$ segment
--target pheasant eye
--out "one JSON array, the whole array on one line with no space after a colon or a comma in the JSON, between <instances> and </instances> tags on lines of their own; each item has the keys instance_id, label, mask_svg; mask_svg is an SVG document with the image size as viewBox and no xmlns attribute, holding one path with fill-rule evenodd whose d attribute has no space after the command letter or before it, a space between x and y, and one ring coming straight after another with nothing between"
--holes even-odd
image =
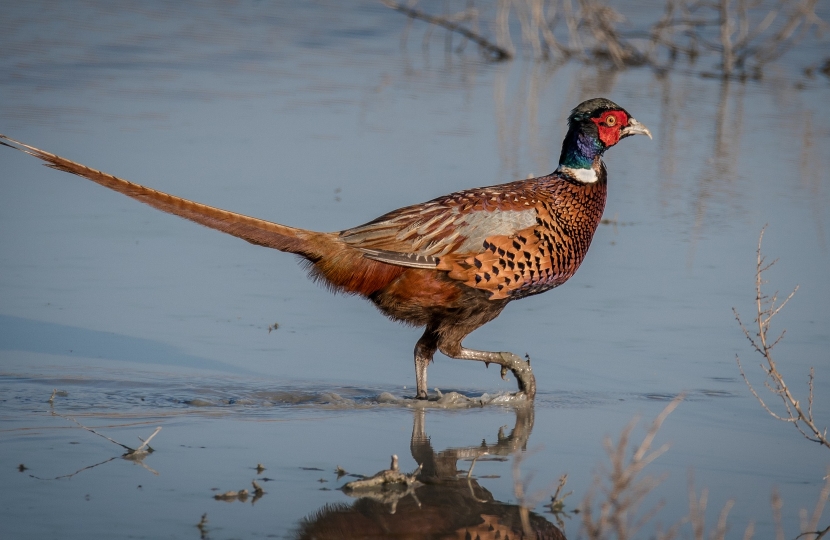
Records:
<instances>
[{"instance_id":1,"label":"pheasant eye","mask_svg":"<svg viewBox=\"0 0 830 540\"><path fill-rule=\"evenodd\" d=\"M606 118L605 122L607 126L614 126L616 123L616 117L612 115L611 115Z\"/></svg>"}]
</instances>

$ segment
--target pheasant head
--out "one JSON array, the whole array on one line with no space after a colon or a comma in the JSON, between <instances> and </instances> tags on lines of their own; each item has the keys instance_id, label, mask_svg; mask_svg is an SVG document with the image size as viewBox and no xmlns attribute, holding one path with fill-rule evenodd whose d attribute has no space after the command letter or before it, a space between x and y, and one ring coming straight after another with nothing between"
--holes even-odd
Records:
<instances>
[{"instance_id":1,"label":"pheasant head","mask_svg":"<svg viewBox=\"0 0 830 540\"><path fill-rule=\"evenodd\" d=\"M559 163L560 169L565 168L577 173L581 170L591 170L598 171L602 155L607 149L616 144L623 138L639 134L652 137L648 129L634 118L624 109L610 100L602 98L595 98L583 102L572 111L569 117L569 130L564 140ZM583 173L576 176L587 177Z\"/></svg>"}]
</instances>

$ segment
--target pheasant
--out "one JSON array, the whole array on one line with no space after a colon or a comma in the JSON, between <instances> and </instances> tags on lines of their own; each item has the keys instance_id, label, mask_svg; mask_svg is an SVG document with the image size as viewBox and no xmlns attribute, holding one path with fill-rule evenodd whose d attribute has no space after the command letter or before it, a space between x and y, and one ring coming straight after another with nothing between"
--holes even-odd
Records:
<instances>
[{"instance_id":1,"label":"pheasant","mask_svg":"<svg viewBox=\"0 0 830 540\"><path fill-rule=\"evenodd\" d=\"M550 175L494 186L464 190L389 212L365 224L338 232L324 233L295 228L211 207L136 184L0 135L0 143L43 160L48 167L81 176L153 207L243 239L250 243L300 255L306 262L311 278L338 292L364 296L389 318L426 329L414 348L417 398L427 399L427 368L437 350L454 359L473 360L500 365L503 379L509 369L516 378L520 395L532 400L537 390L530 364L513 353L475 350L464 347L461 341L474 330L497 317L510 301L547 291L564 283L574 274L584 259L605 207L608 175L601 155L625 137L641 134L651 137L650 131L621 107L607 99L597 98L583 102L571 112L558 166Z\"/></svg>"}]
</instances>

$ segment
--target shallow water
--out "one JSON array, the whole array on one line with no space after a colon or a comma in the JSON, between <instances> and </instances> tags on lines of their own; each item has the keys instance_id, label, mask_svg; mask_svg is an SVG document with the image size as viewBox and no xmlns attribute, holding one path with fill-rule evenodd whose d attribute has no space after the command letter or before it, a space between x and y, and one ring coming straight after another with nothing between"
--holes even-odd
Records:
<instances>
[{"instance_id":1,"label":"shallow water","mask_svg":"<svg viewBox=\"0 0 830 540\"><path fill-rule=\"evenodd\" d=\"M362 516L373 526L443 527L442 535L487 519L511 528L518 514L511 451L527 448L520 474L529 475L536 526L558 523L544 507L561 474L569 473L567 510L581 502L605 458L603 436L616 436L636 415L643 419L634 437L681 391L687 397L662 427L657 442L672 446L648 471L667 476L650 501L666 501L658 520L668 526L686 514L689 470L698 489L709 488L709 524L727 500L735 499L729 523L736 537L754 520L758 539L772 536L771 491L780 490L788 538L798 535L798 508L812 509L821 487L828 453L768 416L749 393L734 362L737 353L759 388L763 375L730 310L735 306L747 323L753 318L755 252L759 231L767 223L763 252L780 260L768 274L770 292L801 288L774 325L788 334L776 351L789 385L804 399L809 366L815 366L817 423L828 425L830 288L827 284L830 130L823 120L830 84L822 75L806 79L800 70L823 56L808 42L767 71L762 81L724 83L681 71L659 77L644 68L614 73L569 62L557 69L525 59L495 65L482 60L473 49L447 54L439 31L422 47L425 27L414 24L402 45L406 18L373 2L335 3L123 4L90 2L9 4L0 25L0 132L104 171L204 203L300 227L334 231L367 221L388 210L468 187L499 183L555 169L568 111L583 99L603 94L624 106L653 132L654 140L628 139L605 155L611 182L606 218L578 275L558 290L510 304L501 317L469 336L467 346L530 355L540 391L532 408L503 401L516 384L481 365L438 358L429 370L430 388L440 389L426 405L415 402L411 350L421 332L385 321L363 300L333 295L307 280L293 259L156 212L84 180L41 167L31 157L0 148L0 484L0 537L17 538L199 537L202 514L208 538L298 537L303 527ZM388 467L391 454L399 455L401 471L433 466L435 482L381 501L350 496L337 489L352 477L338 477L335 468L366 476ZM142 465L118 458L124 450L53 413L70 417L132 448L161 426ZM247 487L255 478L267 492L255 501L216 501L213 495ZM564 519L565 534L577 537L579 515ZM646 16L652 7L642 2L628 16Z\"/></svg>"}]
</instances>

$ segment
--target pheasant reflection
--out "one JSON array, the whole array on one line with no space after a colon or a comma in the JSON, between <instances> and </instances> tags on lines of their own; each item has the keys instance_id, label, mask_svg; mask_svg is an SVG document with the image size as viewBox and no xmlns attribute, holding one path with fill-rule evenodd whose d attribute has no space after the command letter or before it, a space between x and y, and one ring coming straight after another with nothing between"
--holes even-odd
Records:
<instances>
[{"instance_id":1,"label":"pheasant reflection","mask_svg":"<svg viewBox=\"0 0 830 540\"><path fill-rule=\"evenodd\" d=\"M511 453L525 448L533 427L534 411L532 407L515 409L516 422L509 436L499 429L496 443L489 444L485 441L478 445L435 452L425 430L425 410L415 410L410 450L420 468L415 485L380 491L348 493L361 498L351 504L326 505L300 523L296 535L298 539L413 538L503 540L525 538L519 506L499 502L469 474L478 459L506 461ZM564 534L543 517L531 512L529 521L532 533L540 540L565 540ZM458 460L471 460L470 471L458 471Z\"/></svg>"}]
</instances>

